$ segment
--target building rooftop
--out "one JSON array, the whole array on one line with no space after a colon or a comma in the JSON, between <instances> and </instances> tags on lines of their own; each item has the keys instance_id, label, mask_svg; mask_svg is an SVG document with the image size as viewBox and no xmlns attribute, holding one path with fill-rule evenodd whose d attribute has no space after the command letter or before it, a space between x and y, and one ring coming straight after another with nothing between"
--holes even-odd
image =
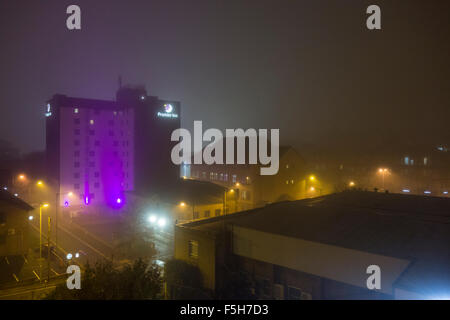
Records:
<instances>
[{"instance_id":1,"label":"building rooftop","mask_svg":"<svg viewBox=\"0 0 450 320\"><path fill-rule=\"evenodd\" d=\"M397 285L407 288L413 287L421 289L441 287L446 283L446 290L450 289L450 199L446 198L354 191L348 191L316 198L276 203L260 208L216 218L186 224L182 226L215 233L222 229L224 221L228 224L275 234L387 256L411 261L410 266L398 280Z\"/></svg>"},{"instance_id":2,"label":"building rooftop","mask_svg":"<svg viewBox=\"0 0 450 320\"><path fill-rule=\"evenodd\" d=\"M24 210L29 211L33 210L34 208L24 201L5 190L1 189L0 190L0 204L2 203L6 203L12 206L14 206Z\"/></svg>"}]
</instances>

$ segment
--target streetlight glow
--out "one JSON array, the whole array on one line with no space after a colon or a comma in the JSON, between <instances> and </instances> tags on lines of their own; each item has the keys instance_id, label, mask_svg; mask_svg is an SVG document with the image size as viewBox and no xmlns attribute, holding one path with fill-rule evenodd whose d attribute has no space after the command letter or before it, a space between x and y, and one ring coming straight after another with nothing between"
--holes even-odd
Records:
<instances>
[{"instance_id":1,"label":"streetlight glow","mask_svg":"<svg viewBox=\"0 0 450 320\"><path fill-rule=\"evenodd\" d=\"M44 181L40 180L39 181L38 180L36 184L38 185L36 186L43 186L43 182Z\"/></svg>"},{"instance_id":2,"label":"streetlight glow","mask_svg":"<svg viewBox=\"0 0 450 320\"><path fill-rule=\"evenodd\" d=\"M184 207L186 205L185 202L181 202L180 205L182 207Z\"/></svg>"}]
</instances>

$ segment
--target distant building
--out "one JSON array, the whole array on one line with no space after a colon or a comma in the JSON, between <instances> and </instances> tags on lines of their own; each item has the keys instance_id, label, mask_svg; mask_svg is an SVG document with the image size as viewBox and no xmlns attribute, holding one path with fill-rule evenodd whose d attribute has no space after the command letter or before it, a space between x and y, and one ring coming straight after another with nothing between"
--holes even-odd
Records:
<instances>
[{"instance_id":1,"label":"distant building","mask_svg":"<svg viewBox=\"0 0 450 320\"><path fill-rule=\"evenodd\" d=\"M450 199L408 195L385 194L370 192L349 191L317 198L276 203L260 208L211 219L182 224L175 227L175 258L197 265L204 277L204 287L213 290L221 290L224 267L242 271L246 274L257 297L261 299L430 299L449 296L450 280ZM380 289L369 290L366 283L373 271L367 272L368 267L374 265L381 268Z\"/></svg>"},{"instance_id":2,"label":"distant building","mask_svg":"<svg viewBox=\"0 0 450 320\"><path fill-rule=\"evenodd\" d=\"M228 207L228 212L233 212L240 211L283 200L292 200L304 198L313 195L308 193L307 184L307 172L304 160L291 146L281 146L279 152L279 170L277 174L264 176L260 175L260 164L215 164L211 165L203 164L199 165L193 164L186 168L184 172L189 172L192 179L212 182L224 186L233 191L227 193L227 199L233 200L234 207Z\"/></svg>"},{"instance_id":3,"label":"distant building","mask_svg":"<svg viewBox=\"0 0 450 320\"><path fill-rule=\"evenodd\" d=\"M170 160L170 150L173 144L170 139L171 132L180 126L180 106L178 102L161 100L156 97L147 95L145 89L124 87L119 89L116 101L109 101L68 97L64 95L56 95L47 102L46 111L47 120L46 127L46 149L49 178L60 193L60 206L107 205L114 208L121 208L126 202L126 192L133 191L144 193L165 190L179 177L179 167L172 164Z\"/></svg>"}]
</instances>

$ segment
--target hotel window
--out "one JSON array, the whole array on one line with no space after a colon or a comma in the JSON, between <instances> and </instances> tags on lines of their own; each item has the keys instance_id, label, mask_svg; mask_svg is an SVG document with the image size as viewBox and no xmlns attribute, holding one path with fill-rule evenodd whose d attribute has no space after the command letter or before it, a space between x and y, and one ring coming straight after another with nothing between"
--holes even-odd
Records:
<instances>
[{"instance_id":1,"label":"hotel window","mask_svg":"<svg viewBox=\"0 0 450 320\"><path fill-rule=\"evenodd\" d=\"M100 175L99 172L95 172L94 175L97 179Z\"/></svg>"},{"instance_id":2,"label":"hotel window","mask_svg":"<svg viewBox=\"0 0 450 320\"><path fill-rule=\"evenodd\" d=\"M193 215L193 219L198 219L199 217L199 212L194 212Z\"/></svg>"},{"instance_id":3,"label":"hotel window","mask_svg":"<svg viewBox=\"0 0 450 320\"><path fill-rule=\"evenodd\" d=\"M89 130L89 135L95 135L95 130Z\"/></svg>"},{"instance_id":4,"label":"hotel window","mask_svg":"<svg viewBox=\"0 0 450 320\"><path fill-rule=\"evenodd\" d=\"M80 178L80 174L81 173L77 172L75 173L74 174L74 178L76 179Z\"/></svg>"},{"instance_id":5,"label":"hotel window","mask_svg":"<svg viewBox=\"0 0 450 320\"><path fill-rule=\"evenodd\" d=\"M74 124L78 124L76 125L80 124L80 119L79 118L75 118L74 120Z\"/></svg>"},{"instance_id":6,"label":"hotel window","mask_svg":"<svg viewBox=\"0 0 450 320\"><path fill-rule=\"evenodd\" d=\"M188 254L190 259L196 260L198 259L199 247L198 241L194 240L189 240L188 245Z\"/></svg>"},{"instance_id":7,"label":"hotel window","mask_svg":"<svg viewBox=\"0 0 450 320\"><path fill-rule=\"evenodd\" d=\"M79 140L75 140L74 143L75 146L79 146L80 145L80 141Z\"/></svg>"},{"instance_id":8,"label":"hotel window","mask_svg":"<svg viewBox=\"0 0 450 320\"><path fill-rule=\"evenodd\" d=\"M98 141L95 141L95 146L100 146L100 141L96 140Z\"/></svg>"},{"instance_id":9,"label":"hotel window","mask_svg":"<svg viewBox=\"0 0 450 320\"><path fill-rule=\"evenodd\" d=\"M237 175L233 174L235 175L232 175L232 182L235 183L237 182Z\"/></svg>"},{"instance_id":10,"label":"hotel window","mask_svg":"<svg viewBox=\"0 0 450 320\"><path fill-rule=\"evenodd\" d=\"M81 151L78 150L74 151L74 155L75 157L79 157L80 156L80 152Z\"/></svg>"},{"instance_id":11,"label":"hotel window","mask_svg":"<svg viewBox=\"0 0 450 320\"><path fill-rule=\"evenodd\" d=\"M214 180L214 173L212 172L210 172L210 180Z\"/></svg>"},{"instance_id":12,"label":"hotel window","mask_svg":"<svg viewBox=\"0 0 450 320\"><path fill-rule=\"evenodd\" d=\"M206 179L206 172L202 172L202 178L205 179Z\"/></svg>"},{"instance_id":13,"label":"hotel window","mask_svg":"<svg viewBox=\"0 0 450 320\"><path fill-rule=\"evenodd\" d=\"M75 129L74 132L75 135L80 135L80 130L79 129Z\"/></svg>"},{"instance_id":14,"label":"hotel window","mask_svg":"<svg viewBox=\"0 0 450 320\"><path fill-rule=\"evenodd\" d=\"M246 179L246 183L249 184L251 183L251 178L247 176Z\"/></svg>"},{"instance_id":15,"label":"hotel window","mask_svg":"<svg viewBox=\"0 0 450 320\"><path fill-rule=\"evenodd\" d=\"M210 216L210 210L206 210L204 213L204 217L207 218L211 217Z\"/></svg>"},{"instance_id":16,"label":"hotel window","mask_svg":"<svg viewBox=\"0 0 450 320\"><path fill-rule=\"evenodd\" d=\"M113 111L113 115L116 116L117 116L117 111Z\"/></svg>"},{"instance_id":17,"label":"hotel window","mask_svg":"<svg viewBox=\"0 0 450 320\"><path fill-rule=\"evenodd\" d=\"M94 120L92 118L90 121L90 125L93 125L94 124Z\"/></svg>"},{"instance_id":18,"label":"hotel window","mask_svg":"<svg viewBox=\"0 0 450 320\"><path fill-rule=\"evenodd\" d=\"M215 217L220 216L221 210L222 209L216 209L215 212L215 216L217 216Z\"/></svg>"},{"instance_id":19,"label":"hotel window","mask_svg":"<svg viewBox=\"0 0 450 320\"><path fill-rule=\"evenodd\" d=\"M224 174L224 181L228 181L228 174Z\"/></svg>"},{"instance_id":20,"label":"hotel window","mask_svg":"<svg viewBox=\"0 0 450 320\"><path fill-rule=\"evenodd\" d=\"M428 164L428 158L426 157L424 157L423 162L425 166Z\"/></svg>"},{"instance_id":21,"label":"hotel window","mask_svg":"<svg viewBox=\"0 0 450 320\"><path fill-rule=\"evenodd\" d=\"M80 163L79 162L75 162L74 165L75 168L79 168L80 167Z\"/></svg>"},{"instance_id":22,"label":"hotel window","mask_svg":"<svg viewBox=\"0 0 450 320\"><path fill-rule=\"evenodd\" d=\"M223 173L221 173L220 176L220 181L223 181Z\"/></svg>"},{"instance_id":23,"label":"hotel window","mask_svg":"<svg viewBox=\"0 0 450 320\"><path fill-rule=\"evenodd\" d=\"M289 169L289 164L286 164L286 169Z\"/></svg>"},{"instance_id":24,"label":"hotel window","mask_svg":"<svg viewBox=\"0 0 450 320\"><path fill-rule=\"evenodd\" d=\"M89 156L95 156L95 151L89 151Z\"/></svg>"},{"instance_id":25,"label":"hotel window","mask_svg":"<svg viewBox=\"0 0 450 320\"><path fill-rule=\"evenodd\" d=\"M95 167L95 162L89 162L89 167L91 167L91 168Z\"/></svg>"},{"instance_id":26,"label":"hotel window","mask_svg":"<svg viewBox=\"0 0 450 320\"><path fill-rule=\"evenodd\" d=\"M294 180L291 180L291 184L294 184Z\"/></svg>"},{"instance_id":27,"label":"hotel window","mask_svg":"<svg viewBox=\"0 0 450 320\"><path fill-rule=\"evenodd\" d=\"M74 113L77 114L79 113L79 109L78 108L74 108Z\"/></svg>"}]
</instances>

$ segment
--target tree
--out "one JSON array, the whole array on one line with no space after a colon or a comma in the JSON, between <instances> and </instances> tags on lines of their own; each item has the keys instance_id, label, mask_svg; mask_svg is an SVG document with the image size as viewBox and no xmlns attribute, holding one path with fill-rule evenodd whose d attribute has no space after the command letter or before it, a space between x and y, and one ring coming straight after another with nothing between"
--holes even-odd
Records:
<instances>
[{"instance_id":1,"label":"tree","mask_svg":"<svg viewBox=\"0 0 450 320\"><path fill-rule=\"evenodd\" d=\"M162 286L162 280L159 267L155 264L146 264L142 259L138 259L131 265L126 265L120 269L114 268L111 262L104 261L97 263L92 268L88 263L82 272L81 289L77 289L69 290L65 283L59 286L50 294L45 299L80 300L127 300L150 299L158 299L162 298L161 292Z\"/></svg>"}]
</instances>

